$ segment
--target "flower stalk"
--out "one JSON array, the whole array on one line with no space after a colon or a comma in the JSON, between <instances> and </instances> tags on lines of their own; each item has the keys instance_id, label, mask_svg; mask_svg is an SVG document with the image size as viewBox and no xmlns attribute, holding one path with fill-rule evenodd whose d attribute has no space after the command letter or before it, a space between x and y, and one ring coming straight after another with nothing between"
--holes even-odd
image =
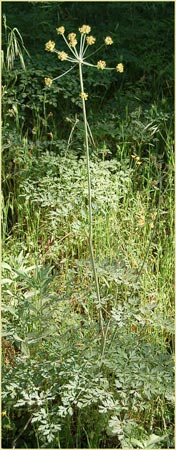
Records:
<instances>
[{"instance_id":1,"label":"flower stalk","mask_svg":"<svg viewBox=\"0 0 176 450\"><path fill-rule=\"evenodd\" d=\"M49 87L52 85L52 81L56 80L69 73L77 64L79 69L80 91L80 95L82 102L82 106L84 125L85 147L86 151L87 171L88 195L88 211L89 233L89 246L90 256L95 284L97 300L97 307L99 314L99 325L101 334L102 350L102 354L104 353L106 340L108 329L104 330L104 322L102 312L99 284L96 268L93 245L93 229L92 206L91 179L89 145L89 141L88 141L90 129L87 121L86 106L85 102L87 101L88 95L84 90L82 65L93 67L99 70L116 70L116 72L122 73L124 69L123 64L119 63L113 68L108 68L105 60L100 60L95 64L88 63L87 58L95 54L104 46L111 46L113 43L112 37L108 36L104 39L104 43L87 57L85 55L89 47L95 44L96 40L94 36L89 35L91 28L89 25L83 25L79 29L80 35L79 52L76 47L78 43L76 33L69 33L66 39L65 34L65 28L62 26L56 29L58 35L61 35L71 53L71 57L65 51L58 51L55 47L55 42L51 41L51 40L45 44L45 50L57 54L60 61L67 61L73 63L72 67L62 74L52 80L49 78L45 78L45 85Z\"/></svg>"},{"instance_id":2,"label":"flower stalk","mask_svg":"<svg viewBox=\"0 0 176 450\"><path fill-rule=\"evenodd\" d=\"M86 110L85 99L86 98L82 97L83 118L84 120L85 142L86 151L87 169L88 192L88 199L89 221L89 247L92 266L93 273L95 282L96 292L98 304L99 316L99 320L102 337L104 341L104 329L102 312L101 307L101 301L100 296L99 283L96 269L95 262L93 246L93 232L92 209L92 202L91 187L90 164L89 146L88 139L88 134L87 117ZM83 77L82 70L82 64L83 63L79 62L79 75L80 81L81 93L84 93Z\"/></svg>"}]
</instances>

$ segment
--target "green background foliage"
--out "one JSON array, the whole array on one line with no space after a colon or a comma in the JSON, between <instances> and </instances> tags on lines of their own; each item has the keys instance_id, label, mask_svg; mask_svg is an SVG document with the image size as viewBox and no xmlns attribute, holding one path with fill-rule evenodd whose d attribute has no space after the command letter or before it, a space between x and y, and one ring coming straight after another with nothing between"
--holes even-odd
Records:
<instances>
[{"instance_id":1,"label":"green background foliage","mask_svg":"<svg viewBox=\"0 0 176 450\"><path fill-rule=\"evenodd\" d=\"M44 121L44 102L46 115L52 112L60 125L56 132L61 138L65 138L68 132L64 120L67 109L71 113L80 112L77 99L79 88L79 80L75 73L55 83L51 89L44 90L43 81L44 76L56 76L62 72L64 65L56 62L52 54L47 54L44 50L44 45L49 39L57 41L55 28L63 23L68 31L77 29L81 23L91 23L92 31L96 36L98 44L109 32L114 40L114 45L110 48L103 50L101 54L102 59L108 58L109 66L114 66L114 62L122 59L125 65L125 71L123 77L112 72L107 74L98 71L85 69L84 73L86 89L91 93L89 107L89 120L101 119L106 115L114 113L121 118L126 116L126 109L130 114L136 106L144 110L157 101L163 111L167 111L173 104L173 88L174 6L174 2L122 2L55 2L23 2L20 7L19 2L13 2L13 9L10 2L3 2L3 11L7 18L8 25L12 27L16 25L23 37L24 43L30 54L31 58L26 60L27 68L26 74L20 70L18 60L16 60L16 73L9 73L8 92L8 105L12 103L14 93L13 89L15 84L16 104L20 105L21 113L20 122L23 129L29 133L33 125L35 114L39 112ZM63 50L63 44L60 39L60 49ZM4 49L6 40L3 35ZM108 131L103 136L107 135Z\"/></svg>"},{"instance_id":2,"label":"green background foliage","mask_svg":"<svg viewBox=\"0 0 176 450\"><path fill-rule=\"evenodd\" d=\"M174 412L173 377L174 329L173 266L174 155L173 151L174 25L174 2L3 2L2 9L4 16L2 32L2 132L2 202L3 216L2 235L3 251L2 274L3 349L2 420L3 448L174 448ZM90 25L99 45L106 36L111 36L115 44L90 57L90 62L96 63L97 59L105 59L111 68L122 61L125 69L123 74L83 67L85 91L90 95L86 103L88 119L94 141L90 140L90 163L92 188L93 240L105 331L103 347L98 326L98 308L88 246L88 194L83 122L79 81L76 69L47 88L44 84L44 77L57 77L68 68L68 62L59 62L53 53L45 52L45 43L50 39L56 41L58 50L66 50L63 41L56 34L55 28L63 25L67 32L76 32L83 23ZM18 42L18 48L11 60L13 42Z\"/></svg>"}]
</instances>

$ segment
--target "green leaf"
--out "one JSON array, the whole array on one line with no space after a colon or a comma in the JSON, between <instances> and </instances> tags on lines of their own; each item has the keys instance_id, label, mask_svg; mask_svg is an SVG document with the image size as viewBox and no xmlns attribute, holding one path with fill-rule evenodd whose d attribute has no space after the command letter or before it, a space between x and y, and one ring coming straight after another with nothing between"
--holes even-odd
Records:
<instances>
[{"instance_id":1,"label":"green leaf","mask_svg":"<svg viewBox=\"0 0 176 450\"><path fill-rule=\"evenodd\" d=\"M157 436L159 435L152 434L146 442L145 440L145 447L143 448L153 448L154 445L166 439L166 435L162 436Z\"/></svg>"},{"instance_id":2,"label":"green leaf","mask_svg":"<svg viewBox=\"0 0 176 450\"><path fill-rule=\"evenodd\" d=\"M6 284L10 284L13 283L13 280L6 278L2 278L1 280L1 284L2 286Z\"/></svg>"},{"instance_id":3,"label":"green leaf","mask_svg":"<svg viewBox=\"0 0 176 450\"><path fill-rule=\"evenodd\" d=\"M13 307L9 305L9 306L4 305L3 304L1 308L2 312L7 312L11 313L14 317L18 318L18 315L16 313L15 307L14 309Z\"/></svg>"},{"instance_id":4,"label":"green leaf","mask_svg":"<svg viewBox=\"0 0 176 450\"><path fill-rule=\"evenodd\" d=\"M2 262L1 264L1 268L8 269L6 270L12 271L12 270L11 266L7 263L6 262Z\"/></svg>"}]
</instances>

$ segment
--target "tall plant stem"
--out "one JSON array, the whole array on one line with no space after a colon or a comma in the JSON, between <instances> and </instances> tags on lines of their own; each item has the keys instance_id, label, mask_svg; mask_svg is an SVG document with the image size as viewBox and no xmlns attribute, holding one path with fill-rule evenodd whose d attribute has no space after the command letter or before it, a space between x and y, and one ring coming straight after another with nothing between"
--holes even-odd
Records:
<instances>
[{"instance_id":1,"label":"tall plant stem","mask_svg":"<svg viewBox=\"0 0 176 450\"><path fill-rule=\"evenodd\" d=\"M89 148L88 139L88 131L87 118L86 111L85 100L86 99L82 98L83 116L84 121L85 139L86 154L87 164L87 169L88 191L88 202L89 224L89 247L92 266L93 273L95 282L96 292L98 305L99 315L100 331L101 329L102 340L104 343L104 332L103 319L101 307L101 303L99 285L96 268L95 263L94 253L93 246L93 236L92 213L92 202L91 187L90 164ZM79 65L79 73L80 81L81 93L84 93L83 77L82 72L82 63L80 60Z\"/></svg>"}]
</instances>

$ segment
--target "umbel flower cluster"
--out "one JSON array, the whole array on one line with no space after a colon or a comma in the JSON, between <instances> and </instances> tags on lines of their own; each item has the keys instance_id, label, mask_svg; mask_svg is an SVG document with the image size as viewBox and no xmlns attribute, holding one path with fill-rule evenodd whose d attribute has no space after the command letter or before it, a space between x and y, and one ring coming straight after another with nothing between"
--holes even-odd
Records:
<instances>
[{"instance_id":1,"label":"umbel flower cluster","mask_svg":"<svg viewBox=\"0 0 176 450\"><path fill-rule=\"evenodd\" d=\"M53 81L60 78L69 72L74 69L77 64L82 65L82 64L87 66L94 67L99 70L115 70L120 73L123 73L124 67L120 61L114 68L108 68L105 60L100 60L95 64L91 64L86 60L104 46L111 46L113 43L112 37L108 36L104 39L104 43L96 50L87 57L85 55L88 48L92 46L96 43L96 39L94 36L90 35L91 31L91 27L88 25L82 25L79 29L79 38L76 33L69 33L66 38L64 25L56 28L57 34L62 36L69 51L68 53L64 51L60 51L56 49L55 42L50 40L45 44L45 51L56 53L59 60L62 61L66 61L66 60L72 64L71 68L59 76L53 79L49 78L45 78L45 85L49 87L51 86ZM81 92L80 97L85 100L88 98L88 94L84 92ZM79 44L77 43L79 39Z\"/></svg>"},{"instance_id":2,"label":"umbel flower cluster","mask_svg":"<svg viewBox=\"0 0 176 450\"><path fill-rule=\"evenodd\" d=\"M120 73L124 71L123 65L120 61L115 68L107 68L106 61L102 60L97 61L96 65L87 62L88 58L96 53L104 46L111 46L113 43L112 37L108 36L104 39L104 43L98 49L86 56L87 49L95 44L96 38L90 34L92 28L88 25L82 25L79 29L79 37L78 39L77 34L72 32L65 36L65 29L62 25L56 29L58 35L61 35L65 42L69 52L62 51L55 49L55 42L50 40L45 44L45 50L49 52L56 53L59 60L62 61L67 61L71 63L71 67L62 74L52 80L51 78L45 78L45 82L46 86L50 87L53 81L60 78L68 73L76 67L79 69L80 91L81 89L80 95L82 102L82 109L84 124L84 143L86 152L87 170L88 201L88 212L89 234L88 242L92 267L93 275L95 283L97 302L97 308L99 316L99 324L101 335L101 341L102 349L104 349L106 335L104 329L104 321L102 313L102 307L100 295L99 282L96 269L93 245L93 232L92 209L91 180L90 153L89 155L89 135L92 139L92 134L87 119L86 107L85 103L88 98L88 94L84 90L84 84L82 66L86 65L87 66L94 67L99 70L115 70Z\"/></svg>"}]
</instances>

